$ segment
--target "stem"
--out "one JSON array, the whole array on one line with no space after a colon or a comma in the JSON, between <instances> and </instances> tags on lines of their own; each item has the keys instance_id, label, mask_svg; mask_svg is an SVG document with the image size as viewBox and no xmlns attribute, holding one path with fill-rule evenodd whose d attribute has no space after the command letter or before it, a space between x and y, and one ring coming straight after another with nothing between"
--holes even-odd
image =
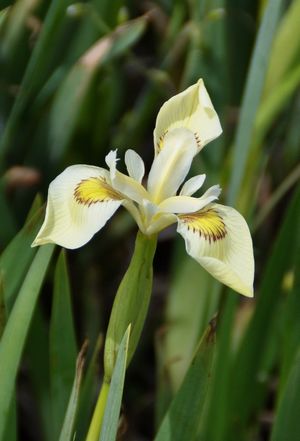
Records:
<instances>
[{"instance_id":1,"label":"stem","mask_svg":"<svg viewBox=\"0 0 300 441\"><path fill-rule=\"evenodd\" d=\"M141 334L148 310L152 289L152 264L155 252L157 240L157 235L147 236L138 231L136 239L134 252L131 261L118 289L114 302L110 318L105 342L104 357L104 375L107 382L110 382L115 365L117 355L120 343L129 325L132 324L132 331L130 336L127 363L129 364L137 346Z\"/></svg>"},{"instance_id":2,"label":"stem","mask_svg":"<svg viewBox=\"0 0 300 441\"><path fill-rule=\"evenodd\" d=\"M109 383L104 380L99 394L94 412L87 436L86 441L98 441L102 424L104 412L105 411L106 403L110 387L110 383Z\"/></svg>"}]
</instances>

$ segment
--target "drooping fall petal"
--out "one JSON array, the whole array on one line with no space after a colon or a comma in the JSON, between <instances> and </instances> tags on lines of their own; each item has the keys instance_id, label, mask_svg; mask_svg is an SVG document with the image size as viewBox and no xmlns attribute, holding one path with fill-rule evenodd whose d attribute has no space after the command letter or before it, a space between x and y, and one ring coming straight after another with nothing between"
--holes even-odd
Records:
<instances>
[{"instance_id":1,"label":"drooping fall petal","mask_svg":"<svg viewBox=\"0 0 300 441\"><path fill-rule=\"evenodd\" d=\"M33 246L49 243L54 243L70 249L78 248L88 242L94 235L98 231L102 228L123 202L124 196L113 188L110 184L110 174L104 169L86 165L75 165L69 167L52 181L49 187L45 220L33 244Z\"/></svg>"},{"instance_id":2,"label":"drooping fall petal","mask_svg":"<svg viewBox=\"0 0 300 441\"><path fill-rule=\"evenodd\" d=\"M252 241L248 226L245 220L237 211L232 208L217 204L210 204L202 210L194 213L178 215L178 227L177 231L181 234L185 241L187 253L197 261L215 278L245 296L252 297L253 293L254 263Z\"/></svg>"}]
</instances>

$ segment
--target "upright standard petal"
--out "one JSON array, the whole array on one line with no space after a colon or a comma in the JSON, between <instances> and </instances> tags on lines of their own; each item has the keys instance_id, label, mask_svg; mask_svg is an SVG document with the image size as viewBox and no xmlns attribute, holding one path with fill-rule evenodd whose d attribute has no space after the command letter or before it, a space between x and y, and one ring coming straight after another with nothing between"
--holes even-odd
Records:
<instances>
[{"instance_id":1,"label":"upright standard petal","mask_svg":"<svg viewBox=\"0 0 300 441\"><path fill-rule=\"evenodd\" d=\"M166 136L164 149L155 157L149 174L147 187L154 203L159 203L165 199L174 195L184 180L191 166L192 161L197 151L197 145L193 135L189 130L182 128L177 128L170 131Z\"/></svg>"},{"instance_id":2,"label":"upright standard petal","mask_svg":"<svg viewBox=\"0 0 300 441\"><path fill-rule=\"evenodd\" d=\"M45 220L32 246L42 245L48 243L55 243L66 248L73 249L80 247L87 243L94 235L98 231L102 228L123 202L124 196L113 188L110 184L110 177L108 172L104 169L96 167L84 165L76 165L68 167L63 173L53 180L49 187Z\"/></svg>"},{"instance_id":3,"label":"upright standard petal","mask_svg":"<svg viewBox=\"0 0 300 441\"><path fill-rule=\"evenodd\" d=\"M133 150L130 149L126 151L125 156L125 162L128 172L129 176L134 179L138 182L141 183L145 173L145 168L144 163L140 155Z\"/></svg>"},{"instance_id":4,"label":"upright standard petal","mask_svg":"<svg viewBox=\"0 0 300 441\"><path fill-rule=\"evenodd\" d=\"M222 132L222 130L218 116L212 104L209 96L207 92L202 79L184 91L173 97L163 104L158 114L154 131L154 138L155 154L158 154L165 146L165 137L168 132L175 128L182 127L190 130L194 135L199 151L208 143L219 136Z\"/></svg>"},{"instance_id":5,"label":"upright standard petal","mask_svg":"<svg viewBox=\"0 0 300 441\"><path fill-rule=\"evenodd\" d=\"M213 277L240 293L249 297L253 297L254 263L252 241L248 226L245 220L237 211L232 208L217 204L211 204L204 209L194 213L178 215L178 231L185 240L187 253L202 265Z\"/></svg>"},{"instance_id":6,"label":"upright standard petal","mask_svg":"<svg viewBox=\"0 0 300 441\"><path fill-rule=\"evenodd\" d=\"M186 196L190 196L197 192L202 186L206 178L206 174L202 174L193 177L186 181L182 188L180 192L180 195Z\"/></svg>"},{"instance_id":7,"label":"upright standard petal","mask_svg":"<svg viewBox=\"0 0 300 441\"><path fill-rule=\"evenodd\" d=\"M140 204L142 200L148 198L147 192L140 182L142 178L141 175L141 164L139 164L139 171L136 164L138 161L137 156L143 162L139 155L132 151L129 155L132 160L133 156L135 160L135 167L129 167L136 176L139 175L140 179L133 178L122 173L117 170L116 165L118 160L117 155L117 150L113 150L108 153L105 158L106 163L109 167L110 181L112 187L118 192L119 192L128 198ZM126 163L128 168L128 154Z\"/></svg>"}]
</instances>

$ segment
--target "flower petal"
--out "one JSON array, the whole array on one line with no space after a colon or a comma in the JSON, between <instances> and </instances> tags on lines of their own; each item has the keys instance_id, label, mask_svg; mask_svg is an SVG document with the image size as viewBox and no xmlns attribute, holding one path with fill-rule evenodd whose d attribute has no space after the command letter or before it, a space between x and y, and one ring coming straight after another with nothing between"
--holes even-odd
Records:
<instances>
[{"instance_id":1,"label":"flower petal","mask_svg":"<svg viewBox=\"0 0 300 441\"><path fill-rule=\"evenodd\" d=\"M189 88L173 97L163 104L158 114L154 134L154 138L155 154L158 154L161 149L165 147L165 134L172 129L180 127L186 128L192 131L198 146L198 152L209 142L218 137L222 132L222 130L218 116L212 104L209 96L207 92L202 79L200 79L197 83L189 87Z\"/></svg>"},{"instance_id":2,"label":"flower petal","mask_svg":"<svg viewBox=\"0 0 300 441\"><path fill-rule=\"evenodd\" d=\"M178 215L178 231L185 240L187 253L200 263L200 264L218 280L245 296L252 297L253 293L254 263L252 241L248 226L245 220L237 211L232 208L217 204L212 204L197 213Z\"/></svg>"},{"instance_id":3,"label":"flower petal","mask_svg":"<svg viewBox=\"0 0 300 441\"><path fill-rule=\"evenodd\" d=\"M84 165L75 165L68 168L51 182L49 189L45 220L33 244L33 246L49 243L54 243L70 249L74 249L84 245L92 238L94 234L102 228L123 202L124 196L111 187L109 173L104 169L96 167Z\"/></svg>"},{"instance_id":4,"label":"flower petal","mask_svg":"<svg viewBox=\"0 0 300 441\"><path fill-rule=\"evenodd\" d=\"M186 196L190 196L192 195L201 188L206 178L206 174L202 174L193 177L186 181L182 188L180 192L180 195Z\"/></svg>"},{"instance_id":5,"label":"flower petal","mask_svg":"<svg viewBox=\"0 0 300 441\"><path fill-rule=\"evenodd\" d=\"M122 173L117 170L116 165L118 160L117 156L117 150L109 152L105 159L110 171L110 182L112 186L116 191L121 193L130 199L140 204L143 199L149 198L148 194L144 187L138 181L133 178Z\"/></svg>"},{"instance_id":6,"label":"flower petal","mask_svg":"<svg viewBox=\"0 0 300 441\"><path fill-rule=\"evenodd\" d=\"M105 160L106 163L109 168L110 172L111 179L114 179L116 172L116 165L118 160L117 155L117 148L116 150L112 150L106 155Z\"/></svg>"},{"instance_id":7,"label":"flower petal","mask_svg":"<svg viewBox=\"0 0 300 441\"><path fill-rule=\"evenodd\" d=\"M175 223L176 223L177 219L176 215L167 213L158 213L158 214L154 216L146 230L146 234L151 235L151 234L155 234Z\"/></svg>"},{"instance_id":8,"label":"flower petal","mask_svg":"<svg viewBox=\"0 0 300 441\"><path fill-rule=\"evenodd\" d=\"M124 174L116 170L115 177L111 180L111 184L115 190L121 193L141 205L143 199L149 199L149 195L145 188L141 184L131 177Z\"/></svg>"},{"instance_id":9,"label":"flower petal","mask_svg":"<svg viewBox=\"0 0 300 441\"><path fill-rule=\"evenodd\" d=\"M128 172L129 176L131 177L140 183L141 183L145 173L145 168L144 163L141 157L133 150L130 149L126 151L125 156L125 162Z\"/></svg>"},{"instance_id":10,"label":"flower petal","mask_svg":"<svg viewBox=\"0 0 300 441\"><path fill-rule=\"evenodd\" d=\"M197 145L193 135L189 130L181 128L182 129L177 128L169 132L165 138L164 148L154 159L148 178L148 190L152 198L153 202L158 203L167 198L176 194L177 190L184 180L191 166L193 158L197 151Z\"/></svg>"},{"instance_id":11,"label":"flower petal","mask_svg":"<svg viewBox=\"0 0 300 441\"><path fill-rule=\"evenodd\" d=\"M219 185L216 185L211 187L199 198L192 197L188 196L176 196L168 198L161 202L158 207L160 212L169 213L178 213L183 214L188 213L192 213L200 210L209 204L216 199L217 199L221 192L221 189Z\"/></svg>"}]
</instances>

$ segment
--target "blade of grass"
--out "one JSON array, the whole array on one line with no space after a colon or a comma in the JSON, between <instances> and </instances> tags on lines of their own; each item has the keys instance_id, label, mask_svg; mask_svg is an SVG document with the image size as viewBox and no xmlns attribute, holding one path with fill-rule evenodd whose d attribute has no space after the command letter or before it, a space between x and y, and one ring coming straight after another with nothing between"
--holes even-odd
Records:
<instances>
[{"instance_id":1,"label":"blade of grass","mask_svg":"<svg viewBox=\"0 0 300 441\"><path fill-rule=\"evenodd\" d=\"M15 45L18 41L23 35L24 29L26 25L26 21L37 5L40 0L17 0L14 4L9 10L6 21L5 30L4 34L1 39L0 51L1 55L4 59L11 56L14 51Z\"/></svg>"},{"instance_id":2,"label":"blade of grass","mask_svg":"<svg viewBox=\"0 0 300 441\"><path fill-rule=\"evenodd\" d=\"M253 227L253 232L260 227L278 203L286 194L291 188L293 186L300 180L300 164L295 167L295 168L282 182L276 190L271 195L266 203L261 209L256 218Z\"/></svg>"},{"instance_id":3,"label":"blade of grass","mask_svg":"<svg viewBox=\"0 0 300 441\"><path fill-rule=\"evenodd\" d=\"M115 367L113 372L105 409L103 417L103 421L100 434L99 441L115 441L117 434L119 417L120 413L124 385L126 368L131 326L129 325L120 344L117 356ZM92 438L88 438L88 441L92 441Z\"/></svg>"},{"instance_id":4,"label":"blade of grass","mask_svg":"<svg viewBox=\"0 0 300 441\"><path fill-rule=\"evenodd\" d=\"M40 289L55 246L47 245L39 249L23 283L8 320L0 344L0 378L1 384L0 407L0 441L4 440L4 431L13 394L15 382L20 361L26 338Z\"/></svg>"},{"instance_id":5,"label":"blade of grass","mask_svg":"<svg viewBox=\"0 0 300 441\"><path fill-rule=\"evenodd\" d=\"M288 101L295 93L299 86L300 80L300 63L296 67L287 72L283 79L273 91L273 93L270 92L266 98L262 102L257 115L255 123L255 143L259 144L274 121L280 112L284 107Z\"/></svg>"},{"instance_id":6,"label":"blade of grass","mask_svg":"<svg viewBox=\"0 0 300 441\"><path fill-rule=\"evenodd\" d=\"M286 270L290 268L294 254L295 242L290 242L290 234L299 225L300 219L300 190L299 187L290 204L269 259L262 279L262 283L255 311L248 328L242 340L233 366L234 378L232 382L231 395L232 410L235 423L239 422L241 429L255 408L256 400L255 388L257 384L258 374L262 360L270 335L270 329L276 308L281 297L281 292L282 280ZM245 402L245 396L249 397Z\"/></svg>"},{"instance_id":7,"label":"blade of grass","mask_svg":"<svg viewBox=\"0 0 300 441\"><path fill-rule=\"evenodd\" d=\"M0 11L0 31L2 31L2 27L5 23L8 15L8 13L10 9L10 7L7 7L5 8Z\"/></svg>"},{"instance_id":8,"label":"blade of grass","mask_svg":"<svg viewBox=\"0 0 300 441\"><path fill-rule=\"evenodd\" d=\"M27 271L36 253L36 249L30 247L41 225L43 216L43 210L39 209L32 217L28 216L30 218L25 225L9 244L0 257L0 271L3 281L4 299L7 316L9 314L11 309L18 289L19 289ZM38 197L33 204L33 209L29 212L32 214L34 209L40 206L40 200Z\"/></svg>"},{"instance_id":9,"label":"blade of grass","mask_svg":"<svg viewBox=\"0 0 300 441\"><path fill-rule=\"evenodd\" d=\"M200 419L203 409L209 381L211 374L213 355L213 350L215 346L215 323L211 322L200 342L195 355L187 372L181 387L175 396L164 418L154 441L190 441L195 439L199 426Z\"/></svg>"},{"instance_id":10,"label":"blade of grass","mask_svg":"<svg viewBox=\"0 0 300 441\"><path fill-rule=\"evenodd\" d=\"M49 334L48 323L43 314L42 305L38 304L33 316L29 332L25 349L24 357L29 378L32 385L34 395L36 399L37 409L36 419L42 423L40 425L43 438L44 441L52 441L53 437L53 429L50 394L49 355Z\"/></svg>"},{"instance_id":11,"label":"blade of grass","mask_svg":"<svg viewBox=\"0 0 300 441\"><path fill-rule=\"evenodd\" d=\"M289 376L282 398L280 402L271 437L271 441L295 440L300 438L300 424L299 420L300 410L300 402L299 398L300 394L300 348L294 361L294 364Z\"/></svg>"},{"instance_id":12,"label":"blade of grass","mask_svg":"<svg viewBox=\"0 0 300 441\"><path fill-rule=\"evenodd\" d=\"M287 293L286 309L285 310L282 319L283 339L283 343L280 348L282 353L282 361L279 390L281 394L282 387L286 384L286 380L291 369L292 364L299 348L300 334L300 298L299 294L300 290L300 271L298 270L300 267L300 230L294 232L293 239L295 251L295 257L289 270L285 277L285 283L284 283ZM298 218L300 221L300 216Z\"/></svg>"},{"instance_id":13,"label":"blade of grass","mask_svg":"<svg viewBox=\"0 0 300 441\"><path fill-rule=\"evenodd\" d=\"M268 68L264 93L264 97L272 94L284 79L286 75L291 69L295 63L298 63L300 52L300 39L297 37L299 28L300 12L300 0L293 0L290 5L287 11L282 19L277 32L272 51Z\"/></svg>"},{"instance_id":14,"label":"blade of grass","mask_svg":"<svg viewBox=\"0 0 300 441\"><path fill-rule=\"evenodd\" d=\"M103 346L103 336L104 335L100 334L97 340L88 366L87 371L82 384L76 422L76 435L79 440L84 439L84 437L87 432L93 408L93 399L96 394L95 387L94 387L97 383L99 356L100 351Z\"/></svg>"},{"instance_id":15,"label":"blade of grass","mask_svg":"<svg viewBox=\"0 0 300 441\"><path fill-rule=\"evenodd\" d=\"M71 393L61 432L59 437L59 441L73 441L73 433L76 414L78 406L80 388L85 360L85 355L87 348L87 340L82 347L80 352L77 358L76 365L76 369L75 376Z\"/></svg>"},{"instance_id":16,"label":"blade of grass","mask_svg":"<svg viewBox=\"0 0 300 441\"><path fill-rule=\"evenodd\" d=\"M53 439L58 439L62 425L73 382L77 350L71 302L70 284L67 270L66 257L64 251L61 252L57 262L54 281L54 291L51 316L50 329L49 351L50 361L50 375L52 414L53 419L52 432Z\"/></svg>"},{"instance_id":17,"label":"blade of grass","mask_svg":"<svg viewBox=\"0 0 300 441\"><path fill-rule=\"evenodd\" d=\"M219 322L217 333L217 337L216 354L213 369L211 383L208 395L208 406L201 422L201 440L210 441L225 441L228 428L228 403L230 392L230 384L229 380L231 375L232 361L232 355L229 349L232 343L233 325L239 298L235 293L226 291L223 294L219 308L218 318Z\"/></svg>"},{"instance_id":18,"label":"blade of grass","mask_svg":"<svg viewBox=\"0 0 300 441\"><path fill-rule=\"evenodd\" d=\"M186 372L198 341L200 337L203 333L209 321L216 312L218 300L218 289L220 285L214 284L213 278L204 270L200 267L198 263L186 256L185 249L181 247L178 262L173 271L174 276L169 293L166 311L166 329L164 341L164 363L174 391L178 390Z\"/></svg>"},{"instance_id":19,"label":"blade of grass","mask_svg":"<svg viewBox=\"0 0 300 441\"><path fill-rule=\"evenodd\" d=\"M249 70L240 115L240 119L235 138L233 150L233 162L231 179L228 192L228 201L231 206L236 199L244 174L246 164L250 149L256 115L262 94L268 62L270 51L283 2L283 0L269 0L259 29Z\"/></svg>"},{"instance_id":20,"label":"blade of grass","mask_svg":"<svg viewBox=\"0 0 300 441\"><path fill-rule=\"evenodd\" d=\"M64 155L65 151L69 144L79 118L81 114L82 108L91 84L97 72L104 64L125 52L139 39L145 30L147 21L145 17L141 17L125 24L119 27L114 31L101 39L92 46L78 61L73 67L58 90L53 103L50 115L50 126L51 160L56 161Z\"/></svg>"},{"instance_id":21,"label":"blade of grass","mask_svg":"<svg viewBox=\"0 0 300 441\"><path fill-rule=\"evenodd\" d=\"M65 12L68 5L72 3L72 0L53 0L50 4L40 35L26 69L21 86L5 128L3 135L0 142L0 166L1 166L17 128L20 117L26 107L28 100L32 93L36 92L42 82L43 77L48 74L47 70L51 56L56 48L56 36L59 35L58 29L65 17Z\"/></svg>"}]
</instances>

